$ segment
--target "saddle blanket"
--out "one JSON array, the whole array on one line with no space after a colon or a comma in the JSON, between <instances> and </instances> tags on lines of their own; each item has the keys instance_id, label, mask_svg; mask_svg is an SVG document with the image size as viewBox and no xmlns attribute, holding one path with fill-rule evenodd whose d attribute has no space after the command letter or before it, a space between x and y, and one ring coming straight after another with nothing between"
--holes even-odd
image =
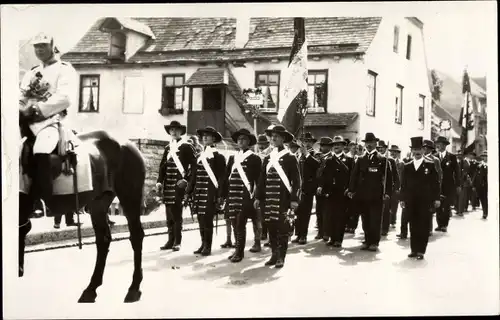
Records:
<instances>
[{"instance_id":1,"label":"saddle blanket","mask_svg":"<svg viewBox=\"0 0 500 320\"><path fill-rule=\"evenodd\" d=\"M93 191L91 163L89 154L84 145L78 145L75 149L77 156L77 166L76 170L77 176L77 188L79 192ZM53 180L53 195L63 195L74 194L74 179L73 175L66 175L62 173ZM31 179L27 174L23 174L21 169L20 172L20 192L28 194L32 183Z\"/></svg>"}]
</instances>

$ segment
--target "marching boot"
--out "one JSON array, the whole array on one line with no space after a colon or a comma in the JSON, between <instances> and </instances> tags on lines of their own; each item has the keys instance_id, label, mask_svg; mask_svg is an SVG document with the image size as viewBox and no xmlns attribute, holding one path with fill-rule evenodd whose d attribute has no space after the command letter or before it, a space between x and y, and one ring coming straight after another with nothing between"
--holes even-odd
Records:
<instances>
[{"instance_id":1,"label":"marching boot","mask_svg":"<svg viewBox=\"0 0 500 320\"><path fill-rule=\"evenodd\" d=\"M237 255L241 241L240 237L239 232L236 231L236 228L235 231L235 235L234 233L235 239L235 249L233 253L227 258L232 261L232 258Z\"/></svg>"},{"instance_id":2,"label":"marching boot","mask_svg":"<svg viewBox=\"0 0 500 320\"><path fill-rule=\"evenodd\" d=\"M166 242L164 246L160 247L160 250L168 250L173 248L175 237L174 238L174 233L173 226L169 226L168 231L168 241Z\"/></svg>"},{"instance_id":3,"label":"marching boot","mask_svg":"<svg viewBox=\"0 0 500 320\"><path fill-rule=\"evenodd\" d=\"M260 239L255 239L254 245L249 249L250 252L255 253L261 252L262 248L261 249L261 244Z\"/></svg>"},{"instance_id":4,"label":"marching boot","mask_svg":"<svg viewBox=\"0 0 500 320\"><path fill-rule=\"evenodd\" d=\"M237 235L236 240L236 249L234 254L231 258L231 262L234 263L241 262L244 257L244 251L246 236L245 232L242 232Z\"/></svg>"},{"instance_id":5,"label":"marching boot","mask_svg":"<svg viewBox=\"0 0 500 320\"><path fill-rule=\"evenodd\" d=\"M201 254L202 251L205 246L205 232L204 228L200 227L200 232L202 243L200 247L195 251L192 253L197 254Z\"/></svg>"},{"instance_id":6,"label":"marching boot","mask_svg":"<svg viewBox=\"0 0 500 320\"><path fill-rule=\"evenodd\" d=\"M274 237L270 234L269 234L271 250L272 250L272 254L270 259L264 264L267 266L271 266L276 264L278 256L278 249L277 242Z\"/></svg>"},{"instance_id":7,"label":"marching boot","mask_svg":"<svg viewBox=\"0 0 500 320\"><path fill-rule=\"evenodd\" d=\"M287 253L288 241L288 237L284 237L284 236L280 238L279 244L279 248L278 253L279 253L277 261L275 267L277 268L281 268L284 266L286 254Z\"/></svg>"},{"instance_id":8,"label":"marching boot","mask_svg":"<svg viewBox=\"0 0 500 320\"><path fill-rule=\"evenodd\" d=\"M172 248L173 251L179 251L180 249L182 238L182 225L178 222L177 221L174 225L174 244Z\"/></svg>"},{"instance_id":9,"label":"marching boot","mask_svg":"<svg viewBox=\"0 0 500 320\"><path fill-rule=\"evenodd\" d=\"M202 256L207 256L211 255L212 242L213 236L213 228L207 228L209 229L205 230L205 245L202 250L201 253Z\"/></svg>"}]
</instances>

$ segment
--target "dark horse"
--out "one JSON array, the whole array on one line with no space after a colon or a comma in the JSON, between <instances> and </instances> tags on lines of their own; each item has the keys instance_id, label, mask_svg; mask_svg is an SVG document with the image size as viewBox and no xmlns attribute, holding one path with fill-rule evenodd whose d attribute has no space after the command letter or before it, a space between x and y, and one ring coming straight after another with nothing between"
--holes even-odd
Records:
<instances>
[{"instance_id":1,"label":"dark horse","mask_svg":"<svg viewBox=\"0 0 500 320\"><path fill-rule=\"evenodd\" d=\"M141 296L140 285L143 279L142 268L142 248L144 233L140 219L145 177L145 163L139 150L130 142L120 142L104 131L96 131L77 135L83 145L88 145L90 152L90 158L93 182L93 191L83 192L78 194L80 208L87 206L91 217L96 239L97 255L95 268L89 284L82 294L78 302L94 302L97 295L96 290L102 283L105 266L111 239L110 227L107 221L107 211L115 196L119 199L127 219L130 233L130 239L134 254L134 266L133 279L125 298L125 302L134 302L139 300ZM35 200L31 195L20 192L19 231L19 277L24 274L24 261L25 239L31 228L30 216L32 213ZM75 194L55 195L46 201L46 206L50 208L53 214L62 214L75 211ZM33 143L34 137L28 126L28 120L20 113L20 123L21 135L27 138L27 143Z\"/></svg>"}]
</instances>

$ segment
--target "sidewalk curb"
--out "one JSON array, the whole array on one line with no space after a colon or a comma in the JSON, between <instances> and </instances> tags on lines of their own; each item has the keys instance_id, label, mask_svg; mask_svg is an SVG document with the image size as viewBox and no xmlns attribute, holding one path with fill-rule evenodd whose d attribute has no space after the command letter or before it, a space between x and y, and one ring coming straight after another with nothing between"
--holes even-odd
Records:
<instances>
[{"instance_id":1,"label":"sidewalk curb","mask_svg":"<svg viewBox=\"0 0 500 320\"><path fill-rule=\"evenodd\" d=\"M66 230L58 231L56 230L31 234L29 233L26 238L26 246L30 246L53 242L58 242L68 240L73 240L77 241L78 238L77 227ZM145 230L149 229L166 228L166 220L152 221L142 222L142 225ZM95 237L95 234L92 226L86 226L81 228L82 244L86 238ZM125 233L129 232L127 224L115 224L111 229L111 234ZM195 217L194 223L191 217L185 217L183 220L183 224L197 223L197 219ZM222 215L218 220L224 221Z\"/></svg>"}]
</instances>

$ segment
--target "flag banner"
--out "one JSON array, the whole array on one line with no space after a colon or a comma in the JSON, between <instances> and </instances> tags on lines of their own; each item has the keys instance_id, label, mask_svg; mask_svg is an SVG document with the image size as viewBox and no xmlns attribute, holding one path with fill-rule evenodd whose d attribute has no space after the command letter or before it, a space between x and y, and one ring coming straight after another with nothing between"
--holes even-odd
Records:
<instances>
[{"instance_id":1,"label":"flag banner","mask_svg":"<svg viewBox=\"0 0 500 320\"><path fill-rule=\"evenodd\" d=\"M472 97L471 92L470 81L467 70L464 71L462 86L462 91L464 95L463 102L461 110L459 119L462 129L461 142L462 140L462 150L464 151L469 148L474 144L476 137L475 138L474 119L474 112L472 104Z\"/></svg>"},{"instance_id":2,"label":"flag banner","mask_svg":"<svg viewBox=\"0 0 500 320\"><path fill-rule=\"evenodd\" d=\"M294 18L294 29L295 33L291 53L288 67L283 73L284 85L284 89L280 98L280 106L277 117L279 122L292 134L296 135L303 124L307 109L307 94L308 86L307 81L308 77L307 60L307 42L305 36L305 27L304 18Z\"/></svg>"}]
</instances>

